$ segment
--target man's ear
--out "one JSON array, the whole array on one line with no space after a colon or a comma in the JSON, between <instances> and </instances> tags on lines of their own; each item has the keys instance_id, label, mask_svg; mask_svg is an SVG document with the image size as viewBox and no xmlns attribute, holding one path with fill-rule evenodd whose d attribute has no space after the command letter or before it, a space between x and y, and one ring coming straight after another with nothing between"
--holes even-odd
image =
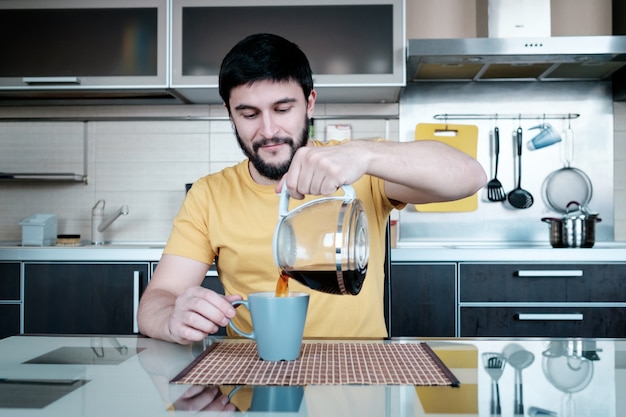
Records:
<instances>
[{"instance_id":1,"label":"man's ear","mask_svg":"<svg viewBox=\"0 0 626 417\"><path fill-rule=\"evenodd\" d=\"M315 104L317 94L315 90L311 90L310 94L307 100L307 115L309 118L313 117Z\"/></svg>"}]
</instances>

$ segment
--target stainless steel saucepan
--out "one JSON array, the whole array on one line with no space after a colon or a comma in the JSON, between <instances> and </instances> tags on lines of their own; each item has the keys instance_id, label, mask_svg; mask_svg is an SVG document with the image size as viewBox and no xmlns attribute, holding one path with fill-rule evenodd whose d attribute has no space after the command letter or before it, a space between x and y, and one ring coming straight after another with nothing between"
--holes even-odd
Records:
<instances>
[{"instance_id":1,"label":"stainless steel saucepan","mask_svg":"<svg viewBox=\"0 0 626 417\"><path fill-rule=\"evenodd\" d=\"M590 248L594 246L595 242L595 224L601 221L597 213L590 213L585 207L580 205L576 202L570 202L567 206L568 213L561 218L547 217L540 219L550 225L549 237L551 246L555 248ZM574 205L577 208L573 209Z\"/></svg>"}]
</instances>

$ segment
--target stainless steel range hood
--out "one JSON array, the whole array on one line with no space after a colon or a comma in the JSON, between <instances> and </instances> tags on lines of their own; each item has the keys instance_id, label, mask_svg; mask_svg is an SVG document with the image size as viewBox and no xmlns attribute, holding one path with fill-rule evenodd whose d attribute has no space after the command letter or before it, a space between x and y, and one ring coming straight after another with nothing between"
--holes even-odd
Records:
<instances>
[{"instance_id":1,"label":"stainless steel range hood","mask_svg":"<svg viewBox=\"0 0 626 417\"><path fill-rule=\"evenodd\" d=\"M455 39L412 39L408 41L407 52L407 82L444 81L571 81L610 80L625 77L623 70L626 69L626 36L577 36L573 37L523 38L477 38Z\"/></svg>"}]
</instances>

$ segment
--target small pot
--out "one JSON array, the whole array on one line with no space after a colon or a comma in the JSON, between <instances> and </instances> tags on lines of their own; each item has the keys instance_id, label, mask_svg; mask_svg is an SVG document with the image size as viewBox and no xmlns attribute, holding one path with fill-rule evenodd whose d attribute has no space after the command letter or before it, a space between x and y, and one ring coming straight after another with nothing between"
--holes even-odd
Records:
<instances>
[{"instance_id":1,"label":"small pot","mask_svg":"<svg viewBox=\"0 0 626 417\"><path fill-rule=\"evenodd\" d=\"M571 202L567 205L568 213L561 218L547 217L540 219L550 225L549 237L551 246L555 248L590 248L594 246L595 242L595 223L601 221L597 213L590 213L586 208L581 206L576 202ZM575 204L577 209L570 211Z\"/></svg>"}]
</instances>

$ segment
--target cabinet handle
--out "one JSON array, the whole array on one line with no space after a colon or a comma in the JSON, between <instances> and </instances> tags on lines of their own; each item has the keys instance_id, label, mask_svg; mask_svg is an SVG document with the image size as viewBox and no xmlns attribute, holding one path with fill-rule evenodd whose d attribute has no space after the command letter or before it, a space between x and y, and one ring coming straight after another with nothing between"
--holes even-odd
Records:
<instances>
[{"instance_id":1,"label":"cabinet handle","mask_svg":"<svg viewBox=\"0 0 626 417\"><path fill-rule=\"evenodd\" d=\"M551 314L547 313L543 314L519 313L516 318L521 321L560 321L564 320L575 321L583 321L583 313L561 313Z\"/></svg>"},{"instance_id":2,"label":"cabinet handle","mask_svg":"<svg viewBox=\"0 0 626 417\"><path fill-rule=\"evenodd\" d=\"M133 333L139 333L138 326L137 317L139 301L140 274L140 271L133 271Z\"/></svg>"},{"instance_id":3,"label":"cabinet handle","mask_svg":"<svg viewBox=\"0 0 626 417\"><path fill-rule=\"evenodd\" d=\"M30 85L43 84L80 84L80 79L77 77L23 77L22 80L25 83Z\"/></svg>"},{"instance_id":4,"label":"cabinet handle","mask_svg":"<svg viewBox=\"0 0 626 417\"><path fill-rule=\"evenodd\" d=\"M518 277L583 277L583 270L520 270L516 273Z\"/></svg>"}]
</instances>

